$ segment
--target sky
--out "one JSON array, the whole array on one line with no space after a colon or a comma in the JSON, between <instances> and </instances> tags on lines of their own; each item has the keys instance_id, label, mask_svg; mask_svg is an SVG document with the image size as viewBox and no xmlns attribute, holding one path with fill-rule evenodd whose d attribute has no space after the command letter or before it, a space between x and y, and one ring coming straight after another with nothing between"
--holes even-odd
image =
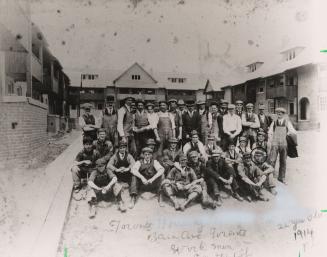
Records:
<instances>
[{"instance_id":1,"label":"sky","mask_svg":"<svg viewBox=\"0 0 327 257\"><path fill-rule=\"evenodd\" d=\"M146 69L163 72L174 72L199 73L221 75L232 69L239 69L250 63L260 60L260 56L269 54L274 55L278 54L283 50L296 46L308 46L314 43L315 10L313 0L158 0L31 0L32 19L40 28L48 41L51 52L59 59L65 70L94 69L101 69L124 70L137 61Z\"/></svg>"}]
</instances>

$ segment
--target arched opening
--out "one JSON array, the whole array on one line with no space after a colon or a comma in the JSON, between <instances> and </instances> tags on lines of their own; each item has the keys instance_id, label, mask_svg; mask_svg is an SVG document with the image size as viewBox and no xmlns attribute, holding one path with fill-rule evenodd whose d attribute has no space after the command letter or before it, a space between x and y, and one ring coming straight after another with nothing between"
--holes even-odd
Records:
<instances>
[{"instance_id":1,"label":"arched opening","mask_svg":"<svg viewBox=\"0 0 327 257\"><path fill-rule=\"evenodd\" d=\"M305 97L300 99L300 120L308 120L309 118L309 106L310 104L308 98Z\"/></svg>"}]
</instances>

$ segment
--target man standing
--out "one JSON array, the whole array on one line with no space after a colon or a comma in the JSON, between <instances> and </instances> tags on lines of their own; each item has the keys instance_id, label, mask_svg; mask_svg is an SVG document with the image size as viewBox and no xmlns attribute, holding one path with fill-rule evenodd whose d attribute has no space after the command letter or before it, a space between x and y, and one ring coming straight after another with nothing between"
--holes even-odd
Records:
<instances>
[{"instance_id":1,"label":"man standing","mask_svg":"<svg viewBox=\"0 0 327 257\"><path fill-rule=\"evenodd\" d=\"M135 142L137 152L137 156L140 154L141 150L145 145L145 143L148 138L148 134L147 132L150 128L149 126L150 124L148 120L148 115L146 111L144 109L144 102L140 100L138 101L137 102L137 110L135 114L135 125L133 129L134 132Z\"/></svg>"},{"instance_id":2,"label":"man standing","mask_svg":"<svg viewBox=\"0 0 327 257\"><path fill-rule=\"evenodd\" d=\"M170 112L174 117L176 129L175 127L175 135L178 141L179 139L179 142L182 138L182 127L183 125L182 120L182 116L180 112L178 112L177 107L177 100L175 99L171 99L168 101L169 105L169 110Z\"/></svg>"},{"instance_id":3,"label":"man standing","mask_svg":"<svg viewBox=\"0 0 327 257\"><path fill-rule=\"evenodd\" d=\"M136 149L134 137L133 133L134 117L131 106L133 99L132 97L126 97L125 100L124 106L121 107L118 111L118 115L117 130L121 139L122 140L126 142L130 153L134 156L136 155Z\"/></svg>"},{"instance_id":4,"label":"man standing","mask_svg":"<svg viewBox=\"0 0 327 257\"><path fill-rule=\"evenodd\" d=\"M97 128L95 118L91 113L91 104L84 106L85 112L79 119L79 124L83 131L84 135L84 137L89 137L93 139L91 140L96 140L97 138Z\"/></svg>"},{"instance_id":5,"label":"man standing","mask_svg":"<svg viewBox=\"0 0 327 257\"><path fill-rule=\"evenodd\" d=\"M179 156L179 168L175 167L168 173L167 178L163 181L162 186L165 193L173 203L176 210L184 211L187 205L197 198L202 193L202 189L200 184L204 179L197 179L196 175L193 170L193 169L187 166L187 157L183 154ZM180 205L177 200L177 195L181 194L185 197L187 197L184 202Z\"/></svg>"},{"instance_id":6,"label":"man standing","mask_svg":"<svg viewBox=\"0 0 327 257\"><path fill-rule=\"evenodd\" d=\"M257 115L253 112L254 105L252 103L248 103L246 106L246 112L242 114L242 121L243 131L242 136L244 136L248 139L250 144L250 147L251 149L256 140L257 134L257 130L260 126L259 120Z\"/></svg>"},{"instance_id":7,"label":"man standing","mask_svg":"<svg viewBox=\"0 0 327 257\"><path fill-rule=\"evenodd\" d=\"M238 99L235 103L236 109L235 113L241 118L242 118L243 108L243 103L244 105L243 101L239 100Z\"/></svg>"},{"instance_id":8,"label":"man standing","mask_svg":"<svg viewBox=\"0 0 327 257\"><path fill-rule=\"evenodd\" d=\"M157 137L157 141L161 143L158 150L158 154L161 155L164 148L166 148L168 145L169 138L175 137L175 127L176 129L174 115L169 112L168 111L167 107L168 107L166 102L164 101L160 101L160 110L157 114L158 116L157 133L155 133Z\"/></svg>"},{"instance_id":9,"label":"man standing","mask_svg":"<svg viewBox=\"0 0 327 257\"><path fill-rule=\"evenodd\" d=\"M109 140L106 139L106 132L104 129L100 128L98 131L98 139L94 141L93 140L93 145L94 149L98 151L100 155L100 159L107 163L113 154L114 150L114 148L112 144Z\"/></svg>"},{"instance_id":10,"label":"man standing","mask_svg":"<svg viewBox=\"0 0 327 257\"><path fill-rule=\"evenodd\" d=\"M178 107L178 111L182 117L182 114L186 111L186 107L185 103L183 99L179 99L177 102Z\"/></svg>"},{"instance_id":11,"label":"man standing","mask_svg":"<svg viewBox=\"0 0 327 257\"><path fill-rule=\"evenodd\" d=\"M235 111L235 105L229 103L228 108L228 114L224 115L223 120L223 131L222 146L223 150L226 150L228 146L231 142L235 145L236 145L237 139L242 129L242 125L240 117L234 113Z\"/></svg>"},{"instance_id":12,"label":"man standing","mask_svg":"<svg viewBox=\"0 0 327 257\"><path fill-rule=\"evenodd\" d=\"M236 173L232 167L226 163L226 162L222 157L221 159L222 151L220 150L215 150L212 154L212 158L208 161L207 166L206 176L206 180L213 193L218 206L222 205L221 204L221 198L220 193L224 188L228 188L234 198L240 201L243 201L243 198L239 196L238 192L239 188L236 178Z\"/></svg>"},{"instance_id":13,"label":"man standing","mask_svg":"<svg viewBox=\"0 0 327 257\"><path fill-rule=\"evenodd\" d=\"M277 120L271 123L268 133L269 137L268 141L271 142L271 147L269 159L272 166L275 167L277 158L279 154L279 167L278 180L283 183L287 184L285 180L286 171L287 149L287 143L286 136L292 134L297 134L291 122L285 118L286 110L283 108L276 108Z\"/></svg>"},{"instance_id":14,"label":"man standing","mask_svg":"<svg viewBox=\"0 0 327 257\"><path fill-rule=\"evenodd\" d=\"M218 123L218 115L219 117L218 108L218 104L216 102L212 102L211 105L212 124L211 133L209 133L215 137L215 143L219 142L221 141L219 128Z\"/></svg>"},{"instance_id":15,"label":"man standing","mask_svg":"<svg viewBox=\"0 0 327 257\"><path fill-rule=\"evenodd\" d=\"M183 126L183 144L187 143L191 138L191 132L194 130L198 132L199 134L200 130L201 118L200 119L199 113L195 110L195 106L194 102L189 102L191 103L187 104L188 110L184 112L182 116Z\"/></svg>"},{"instance_id":16,"label":"man standing","mask_svg":"<svg viewBox=\"0 0 327 257\"><path fill-rule=\"evenodd\" d=\"M217 120L219 131L219 136L221 139L221 145L220 145L223 149L224 143L224 139L223 122L223 116L227 114L228 106L228 102L226 100L222 99L221 98L220 105L219 114L217 118Z\"/></svg>"},{"instance_id":17,"label":"man standing","mask_svg":"<svg viewBox=\"0 0 327 257\"><path fill-rule=\"evenodd\" d=\"M157 160L153 160L152 154L153 152L151 148L146 147L142 149L143 159L136 161L134 165L131 170L131 173L136 177L133 177L134 180L132 184L133 186L131 190L132 200L132 206L134 206L136 202L136 198L138 194L139 190L146 191L151 191L157 193L158 197L159 205L161 205L161 197L160 193L161 185L163 179L164 169Z\"/></svg>"},{"instance_id":18,"label":"man standing","mask_svg":"<svg viewBox=\"0 0 327 257\"><path fill-rule=\"evenodd\" d=\"M112 101L108 102L107 101L107 105L103 112L102 118L102 122L101 127L105 129L107 136L108 139L116 148L118 144L117 121L117 113L115 109L114 110L114 105Z\"/></svg>"},{"instance_id":19,"label":"man standing","mask_svg":"<svg viewBox=\"0 0 327 257\"><path fill-rule=\"evenodd\" d=\"M197 103L199 115L200 115L200 119L201 123L200 128L200 139L203 144L207 144L207 138L212 128L212 114L207 110L206 109L206 105L204 101L198 101Z\"/></svg>"},{"instance_id":20,"label":"man standing","mask_svg":"<svg viewBox=\"0 0 327 257\"><path fill-rule=\"evenodd\" d=\"M259 108L258 106L259 111L258 116L260 125L260 129L261 127L265 133L267 133L269 128L272 121L272 118L264 113L265 107L263 104L259 104Z\"/></svg>"}]
</instances>

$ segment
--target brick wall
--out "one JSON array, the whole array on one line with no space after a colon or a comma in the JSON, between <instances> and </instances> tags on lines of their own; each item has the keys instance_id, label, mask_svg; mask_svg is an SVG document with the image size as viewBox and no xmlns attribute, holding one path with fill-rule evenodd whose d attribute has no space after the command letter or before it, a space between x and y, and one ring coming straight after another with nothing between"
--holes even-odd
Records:
<instances>
[{"instance_id":1,"label":"brick wall","mask_svg":"<svg viewBox=\"0 0 327 257\"><path fill-rule=\"evenodd\" d=\"M0 102L0 161L11 160L18 160L27 159L38 152L42 151L43 147L47 144L47 109L43 106L31 103L27 98L25 101L11 102Z\"/></svg>"}]
</instances>

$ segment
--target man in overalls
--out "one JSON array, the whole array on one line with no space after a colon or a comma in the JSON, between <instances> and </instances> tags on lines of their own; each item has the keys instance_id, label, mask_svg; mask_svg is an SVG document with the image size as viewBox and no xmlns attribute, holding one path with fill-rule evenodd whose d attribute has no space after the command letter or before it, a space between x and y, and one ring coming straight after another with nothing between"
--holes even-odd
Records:
<instances>
[{"instance_id":1,"label":"man in overalls","mask_svg":"<svg viewBox=\"0 0 327 257\"><path fill-rule=\"evenodd\" d=\"M177 110L177 100L175 99L171 99L168 101L169 105L169 112L174 116L175 122L175 127L176 125L175 131L175 135L178 141L180 141L182 138L182 128L183 124L182 121L182 117L181 113Z\"/></svg>"},{"instance_id":2,"label":"man in overalls","mask_svg":"<svg viewBox=\"0 0 327 257\"><path fill-rule=\"evenodd\" d=\"M207 110L206 109L206 105L204 101L198 101L197 103L199 115L200 115L200 123L201 121L200 130L200 139L202 143L206 145L207 143L207 138L212 127L212 114Z\"/></svg>"},{"instance_id":3,"label":"man in overalls","mask_svg":"<svg viewBox=\"0 0 327 257\"><path fill-rule=\"evenodd\" d=\"M92 140L96 140L97 138L97 128L95 120L95 118L91 113L91 106L89 105L84 107L85 111L85 112L79 119L79 124L82 129L84 134L83 136L92 138Z\"/></svg>"},{"instance_id":4,"label":"man in overalls","mask_svg":"<svg viewBox=\"0 0 327 257\"><path fill-rule=\"evenodd\" d=\"M270 126L268 134L269 140L267 141L271 142L271 147L269 159L270 164L275 168L277 158L279 154L279 167L278 180L283 183L287 184L285 180L286 170L287 148L287 143L286 136L289 134L297 134L291 122L285 118L286 110L283 108L276 108L277 120L273 122Z\"/></svg>"},{"instance_id":5,"label":"man in overalls","mask_svg":"<svg viewBox=\"0 0 327 257\"><path fill-rule=\"evenodd\" d=\"M163 179L164 169L158 161L153 159L152 154L153 152L151 148L145 147L142 151L143 158L135 162L134 166L132 167L131 172L134 176L132 179L132 186L131 190L132 202L135 206L137 196L140 190L144 192L145 191L150 192L148 191L154 192L158 194L158 201L161 206L161 194L160 196L161 184Z\"/></svg>"},{"instance_id":6,"label":"man in overalls","mask_svg":"<svg viewBox=\"0 0 327 257\"><path fill-rule=\"evenodd\" d=\"M131 154L134 156L136 155L136 149L134 137L133 132L134 119L134 115L132 111L131 105L133 101L133 97L127 97L125 100L124 106L121 107L118 111L118 115L117 130L121 139L127 143L129 152Z\"/></svg>"},{"instance_id":7,"label":"man in overalls","mask_svg":"<svg viewBox=\"0 0 327 257\"><path fill-rule=\"evenodd\" d=\"M158 155L162 155L162 153L163 149L167 147L169 142L169 138L175 137L175 127L176 129L175 123L175 119L173 115L169 112L168 111L167 107L168 107L166 102L164 101L160 101L160 111L156 114L158 114L157 133L155 133L157 137L156 140L161 143L160 144L158 151Z\"/></svg>"},{"instance_id":8,"label":"man in overalls","mask_svg":"<svg viewBox=\"0 0 327 257\"><path fill-rule=\"evenodd\" d=\"M148 115L144 108L144 102L140 100L138 101L137 102L137 110L135 114L135 127L133 128L137 153L138 157L141 152L141 148L145 147L145 143L148 138L148 130L150 130L148 116Z\"/></svg>"},{"instance_id":9,"label":"man in overalls","mask_svg":"<svg viewBox=\"0 0 327 257\"><path fill-rule=\"evenodd\" d=\"M254 105L252 103L248 103L246 106L246 112L242 114L242 121L243 131L242 136L246 137L249 140L250 146L251 149L256 140L257 134L257 130L260 126L259 120L257 115L253 112Z\"/></svg>"},{"instance_id":10,"label":"man in overalls","mask_svg":"<svg viewBox=\"0 0 327 257\"><path fill-rule=\"evenodd\" d=\"M110 102L107 102L106 107L103 112L102 121L101 127L105 129L107 135L107 139L116 147L118 146L118 142L117 123L117 113L115 109L114 108L114 104L111 100Z\"/></svg>"}]
</instances>

